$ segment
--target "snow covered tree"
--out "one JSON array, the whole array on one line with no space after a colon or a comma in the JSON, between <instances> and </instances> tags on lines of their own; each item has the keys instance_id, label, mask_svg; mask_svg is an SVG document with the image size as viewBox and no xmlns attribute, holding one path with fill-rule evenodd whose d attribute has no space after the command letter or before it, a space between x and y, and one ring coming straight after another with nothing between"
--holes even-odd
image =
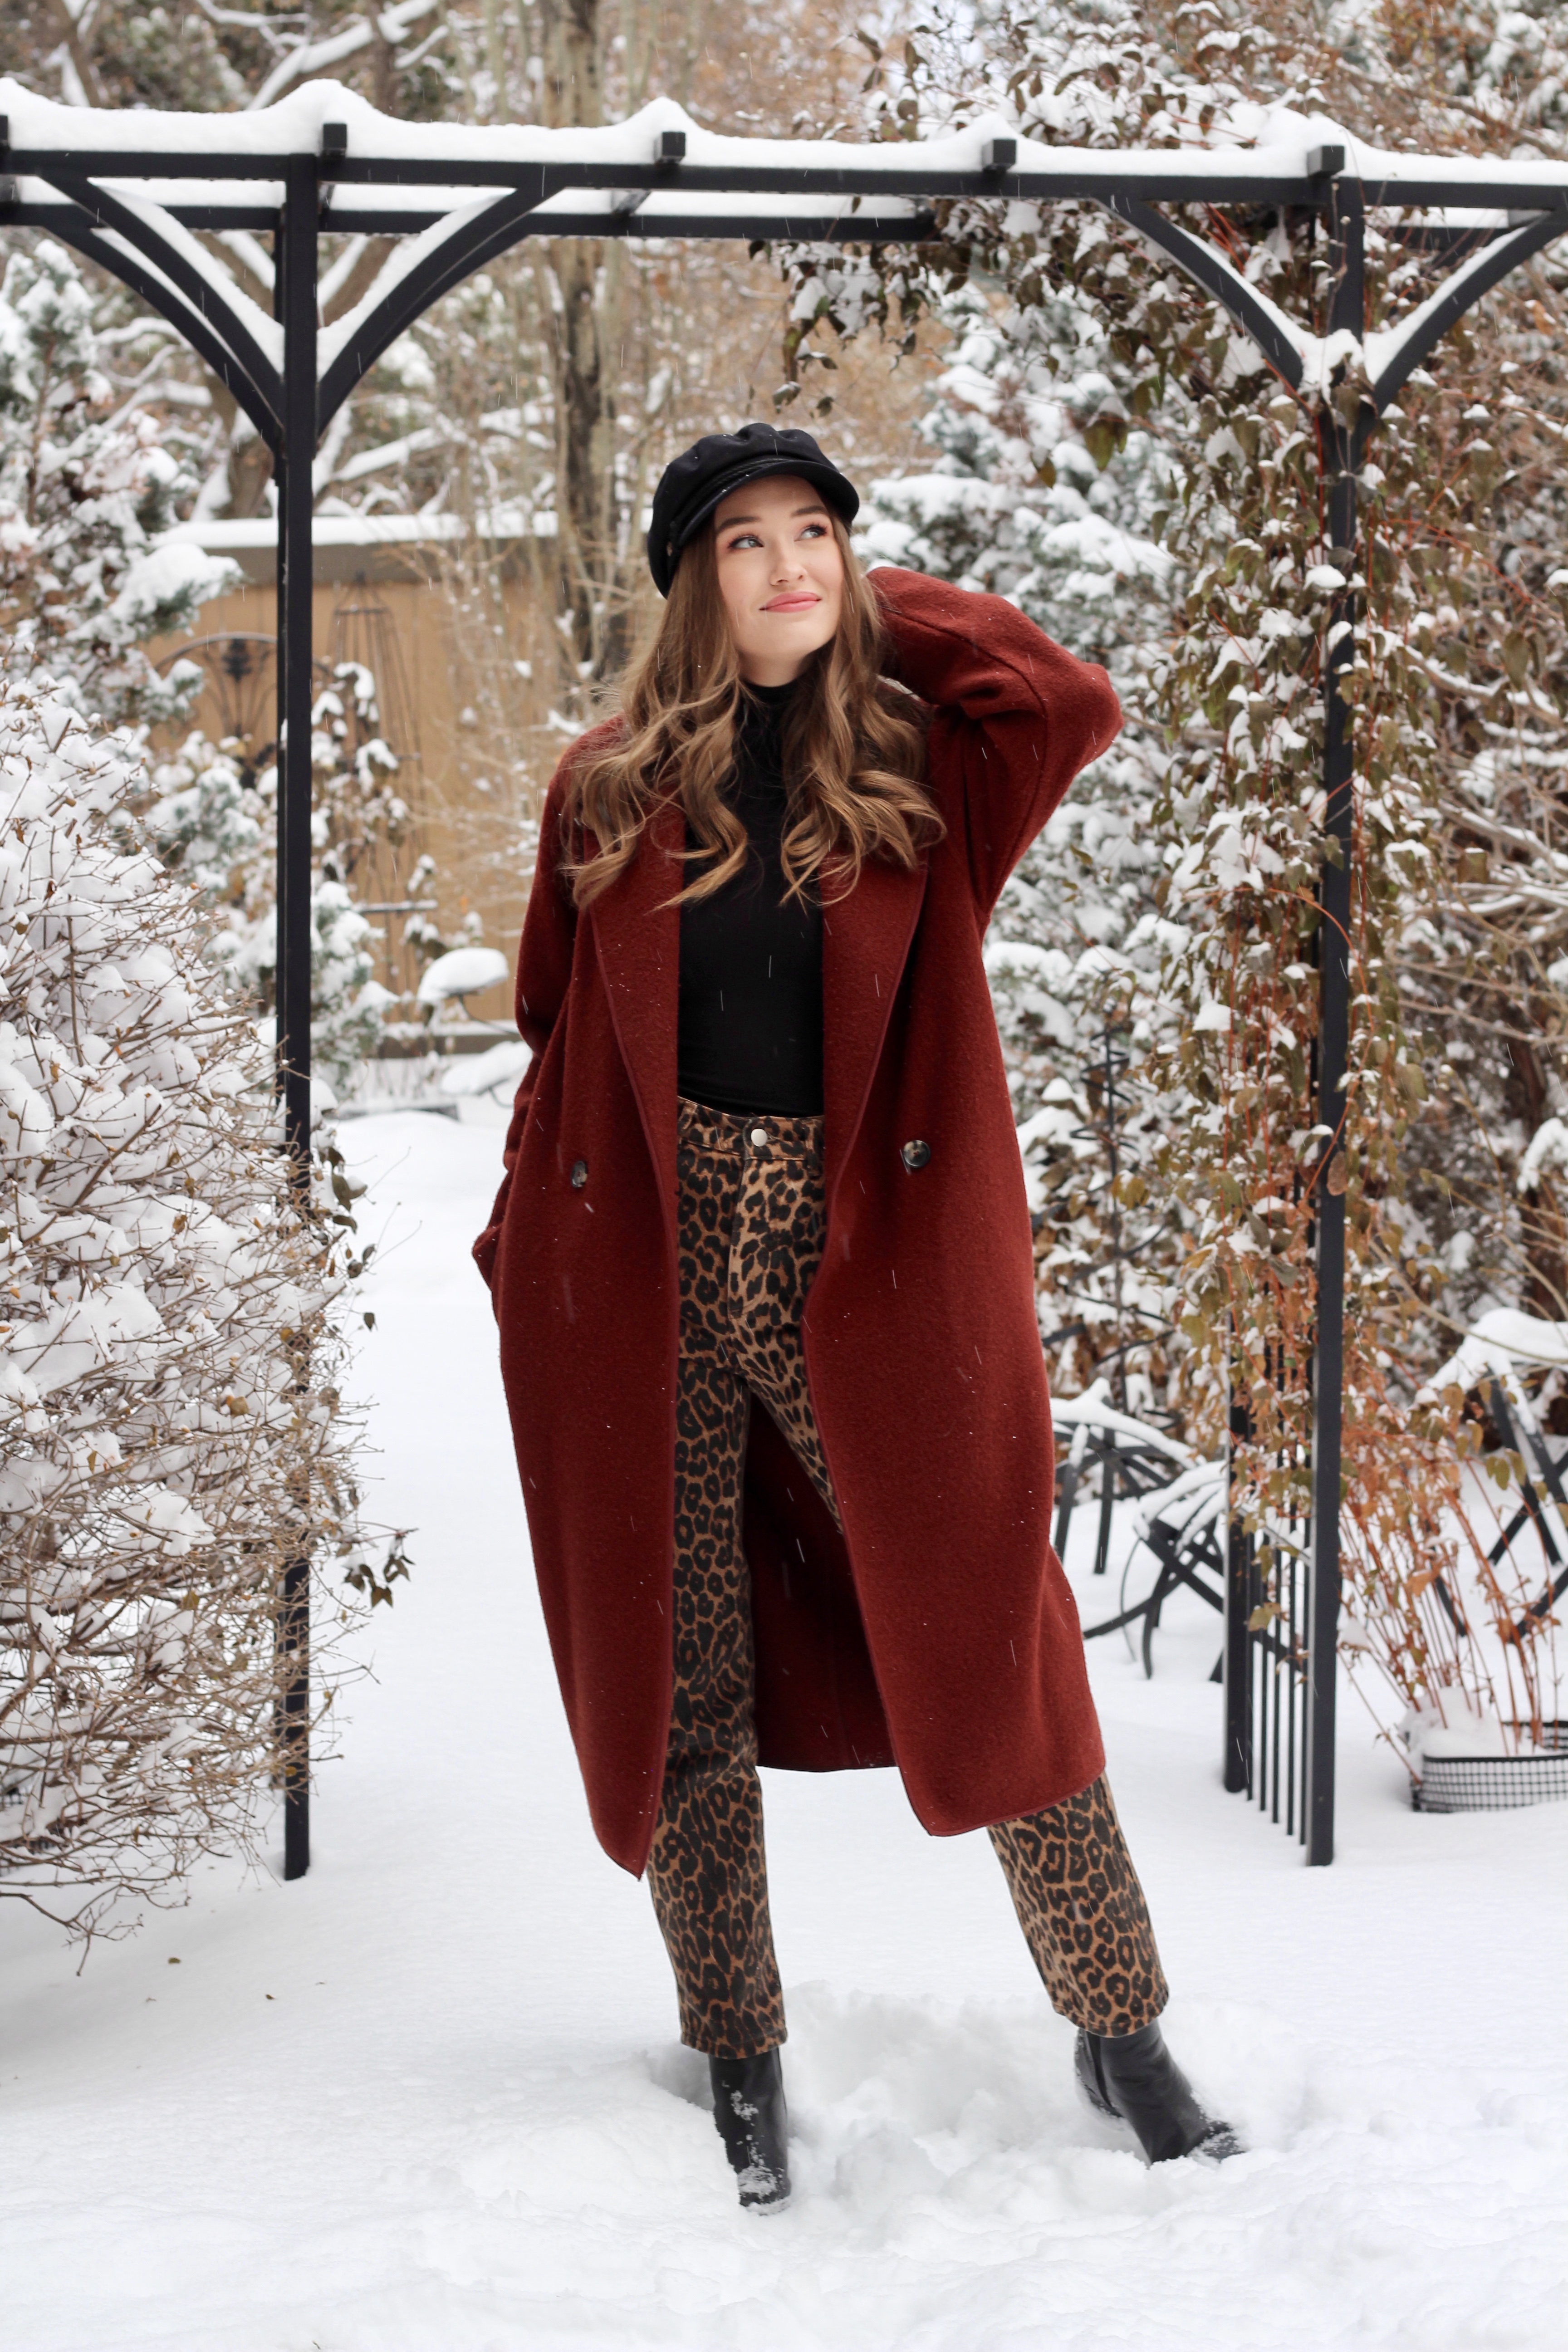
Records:
<instances>
[{"instance_id":1,"label":"snow covered tree","mask_svg":"<svg viewBox=\"0 0 1568 2352\"><path fill-rule=\"evenodd\" d=\"M104 742L37 673L0 680L0 1889L89 1934L126 1897L168 1901L196 1855L248 1846L276 1762L274 1618L285 1563L343 1554L363 1589L364 1563L354 1551L353 1433L340 1408L331 1306L351 1266L352 1226L343 1213L300 1213L277 1143L270 1055L209 965L198 897L142 846L128 811L146 787L123 740ZM344 1596L335 1589L317 1619L342 1622Z\"/></svg>"},{"instance_id":2,"label":"snow covered tree","mask_svg":"<svg viewBox=\"0 0 1568 2352\"><path fill-rule=\"evenodd\" d=\"M142 650L146 640L188 628L201 602L232 583L234 566L187 544L156 544L198 487L153 415L130 405L119 412L100 360L94 296L74 259L50 241L11 254L0 289L0 625L10 637L9 665L21 675L40 665L54 694L112 727L164 728L187 713L203 680L196 664L178 661L162 676ZM394 784L395 761L380 735L374 680L360 664L347 663L321 691L313 715L314 837L318 878L313 898L314 1036L322 1074L342 1087L374 1044L388 993L374 981L373 928L353 903L351 886L377 846L401 842L412 820ZM247 786L233 752L193 735L174 760L161 764L153 833L170 864L182 864L226 920L213 947L239 988L268 1003L276 964L274 887L276 774Z\"/></svg>"},{"instance_id":3,"label":"snow covered tree","mask_svg":"<svg viewBox=\"0 0 1568 2352\"><path fill-rule=\"evenodd\" d=\"M175 519L177 501L197 487L166 449L158 422L143 410L120 414L99 361L93 297L73 258L52 241L10 254L0 284L0 626L10 638L13 667L39 663L75 708L115 726L169 720L187 709L201 679L193 664L161 677L142 649L148 639L188 626L199 604L231 583L233 566L194 547L154 544Z\"/></svg>"},{"instance_id":4,"label":"snow covered tree","mask_svg":"<svg viewBox=\"0 0 1568 2352\"><path fill-rule=\"evenodd\" d=\"M861 552L1009 596L1062 644L1110 668L1129 718L1114 751L1089 771L1009 880L988 936L986 958L1036 1213L1045 1332L1065 1332L1054 1370L1064 1390L1083 1386L1103 1360L1119 1392L1146 1405L1167 1400L1172 1361L1165 1346L1178 1234L1169 1215L1149 1213L1140 1174L1168 1108L1140 1070L1144 1035L1128 1022L1129 994L1159 963L1152 892L1161 852L1152 820L1163 764L1158 735L1146 719L1150 670L1167 633L1174 560L1151 535L1153 516L1173 496L1173 468L1159 439L1134 421L1128 404L1141 396L1091 305L1067 287L1020 306L962 285L936 306L952 342L921 430L934 453L931 470L874 482L861 526Z\"/></svg>"},{"instance_id":5,"label":"snow covered tree","mask_svg":"<svg viewBox=\"0 0 1568 2352\"><path fill-rule=\"evenodd\" d=\"M374 1045L393 993L374 979L374 945L379 936L353 897L386 847L402 844L411 828L411 814L395 788L396 762L380 733L374 679L362 663L342 663L318 695L312 714L311 1039L313 1066L333 1088L345 1088ZM152 772L156 795L148 812L149 832L167 865L191 881L217 919L208 953L237 990L270 1011L276 993L277 769L269 764L251 781L239 745L215 745L197 731Z\"/></svg>"}]
</instances>

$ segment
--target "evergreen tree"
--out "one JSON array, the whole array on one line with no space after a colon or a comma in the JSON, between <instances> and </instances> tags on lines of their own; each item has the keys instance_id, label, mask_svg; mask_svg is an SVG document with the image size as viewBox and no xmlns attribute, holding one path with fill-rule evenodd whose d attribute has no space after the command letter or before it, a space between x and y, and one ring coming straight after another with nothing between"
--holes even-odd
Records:
<instances>
[{"instance_id":1,"label":"evergreen tree","mask_svg":"<svg viewBox=\"0 0 1568 2352\"><path fill-rule=\"evenodd\" d=\"M1054 1373L1065 1391L1083 1386L1104 1360L1120 1395L1165 1402L1171 1370L1167 1334L1177 1235L1172 1218L1148 1211L1142 1173L1165 1109L1140 1069L1147 1033L1131 1026L1130 1004L1159 960L1152 890L1161 865L1152 814L1163 762L1158 734L1147 722L1150 672L1168 629L1175 562L1151 535L1153 517L1172 499L1172 468L1158 434L1134 418L1128 404L1139 396L1092 307L1068 287L1023 305L963 286L940 301L937 317L952 341L921 430L934 453L931 470L873 483L862 528L863 552L1009 597L1060 643L1109 668L1123 700L1127 725L1112 751L1088 771L1008 881L987 939L986 958L1036 1217L1045 1332L1065 1332Z\"/></svg>"},{"instance_id":2,"label":"evergreen tree","mask_svg":"<svg viewBox=\"0 0 1568 2352\"><path fill-rule=\"evenodd\" d=\"M332 1089L345 1089L376 1043L393 993L373 977L378 934L352 894L380 846L403 843L411 829L411 814L395 789L396 762L380 734L374 680L362 664L344 663L319 693L312 714L311 1039L313 1069ZM146 814L150 836L169 866L191 882L216 919L208 953L237 992L270 1012L276 1001L276 879L278 772L274 762L253 776L238 744L215 745L197 731L152 772L155 795ZM432 930L433 954L445 944Z\"/></svg>"},{"instance_id":3,"label":"evergreen tree","mask_svg":"<svg viewBox=\"0 0 1568 2352\"><path fill-rule=\"evenodd\" d=\"M92 295L73 258L53 242L11 253L0 283L0 630L10 639L9 663L24 673L39 664L77 709L115 726L165 722L187 709L201 679L193 664L161 677L142 649L149 639L188 627L200 603L230 584L234 567L193 547L156 544L197 484L167 448L157 421L144 411L118 412L100 360Z\"/></svg>"}]
</instances>

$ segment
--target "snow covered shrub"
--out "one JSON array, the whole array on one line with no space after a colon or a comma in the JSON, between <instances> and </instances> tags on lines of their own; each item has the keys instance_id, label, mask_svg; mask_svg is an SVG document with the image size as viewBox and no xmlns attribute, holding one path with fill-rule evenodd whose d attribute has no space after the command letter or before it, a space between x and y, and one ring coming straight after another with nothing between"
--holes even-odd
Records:
<instances>
[{"instance_id":1,"label":"snow covered shrub","mask_svg":"<svg viewBox=\"0 0 1568 2352\"><path fill-rule=\"evenodd\" d=\"M115 415L112 390L100 366L91 294L71 256L47 239L29 251L12 251L0 281L0 627L12 638L11 667L45 666L54 692L79 711L114 725L167 720L186 709L201 681L195 665L184 664L162 678L142 649L146 640L187 626L197 606L237 577L233 565L192 547L153 544L176 519L176 500L197 487L163 445L161 427L144 410Z\"/></svg>"},{"instance_id":2,"label":"snow covered shrub","mask_svg":"<svg viewBox=\"0 0 1568 2352\"><path fill-rule=\"evenodd\" d=\"M247 1012L230 1002L208 961L198 897L142 846L128 810L146 782L121 742L103 743L36 674L29 684L0 677L0 1889L89 1933L121 1895L163 1899L199 1853L247 1846L274 1758L274 1615L284 1563L344 1548L353 1516L352 1440L333 1383L340 1350L326 1317L347 1265L343 1223L297 1213L275 1142L271 1059Z\"/></svg>"}]
</instances>

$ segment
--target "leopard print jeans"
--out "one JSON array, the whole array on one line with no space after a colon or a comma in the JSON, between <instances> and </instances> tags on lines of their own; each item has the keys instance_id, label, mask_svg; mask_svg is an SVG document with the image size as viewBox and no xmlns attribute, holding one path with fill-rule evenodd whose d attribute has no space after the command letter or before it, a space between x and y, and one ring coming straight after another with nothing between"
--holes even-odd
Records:
<instances>
[{"instance_id":1,"label":"leopard print jeans","mask_svg":"<svg viewBox=\"0 0 1568 2352\"><path fill-rule=\"evenodd\" d=\"M679 1111L680 1325L677 1406L673 1698L664 1786L647 1874L656 1910L676 1979L683 2042L728 2059L757 2055L782 2043L787 2031L770 1921L755 1730L750 1580L742 1543L742 1493L748 1419L754 1397L773 1417L836 1518L838 1512L809 1400L799 1321L824 1240L820 1118L741 1118L680 1100ZM1103 1777L1077 1798L990 1830L1025 1935L1052 2004L1073 2022L1102 2034L1131 2032L1161 2013L1167 1992L1144 1900Z\"/></svg>"}]
</instances>

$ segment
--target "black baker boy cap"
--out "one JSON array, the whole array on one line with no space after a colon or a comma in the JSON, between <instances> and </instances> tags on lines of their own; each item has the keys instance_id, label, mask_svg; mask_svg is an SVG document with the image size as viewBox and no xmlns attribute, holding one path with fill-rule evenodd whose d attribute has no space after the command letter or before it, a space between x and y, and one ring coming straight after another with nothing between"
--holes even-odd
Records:
<instances>
[{"instance_id":1,"label":"black baker boy cap","mask_svg":"<svg viewBox=\"0 0 1568 2352\"><path fill-rule=\"evenodd\" d=\"M847 526L858 513L859 499L854 486L824 455L814 436L800 429L780 429L753 421L735 434L705 436L667 467L655 493L647 545L650 571L661 595L667 595L680 556L725 497L744 483L769 475L797 475L808 481Z\"/></svg>"}]
</instances>

